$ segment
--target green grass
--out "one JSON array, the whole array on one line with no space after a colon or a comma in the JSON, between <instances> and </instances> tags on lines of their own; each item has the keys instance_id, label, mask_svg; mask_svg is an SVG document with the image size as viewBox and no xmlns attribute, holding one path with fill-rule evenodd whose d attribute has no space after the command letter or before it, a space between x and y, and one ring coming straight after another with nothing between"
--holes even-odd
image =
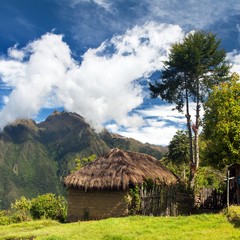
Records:
<instances>
[{"instance_id":1,"label":"green grass","mask_svg":"<svg viewBox=\"0 0 240 240\"><path fill-rule=\"evenodd\" d=\"M185 240L197 239L201 240L240 239L240 228L236 228L230 223L224 215L220 214L204 214L200 215L194 215L186 217L182 216L178 217L146 217L138 216L123 218L114 218L98 221L79 222L75 223L61 224L57 222L45 220L28 222L6 226L0 226L0 239L16 240L26 240L33 236L34 239L57 240L69 240L73 239L93 240L97 239L102 240L150 240L180 240L178 239Z\"/></svg>"}]
</instances>

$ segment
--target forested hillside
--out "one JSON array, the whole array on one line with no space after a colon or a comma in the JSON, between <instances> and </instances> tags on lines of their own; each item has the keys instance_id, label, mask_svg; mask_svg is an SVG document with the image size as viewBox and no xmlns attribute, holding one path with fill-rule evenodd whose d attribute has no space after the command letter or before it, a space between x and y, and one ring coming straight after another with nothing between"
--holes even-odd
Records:
<instances>
[{"instance_id":1,"label":"forested hillside","mask_svg":"<svg viewBox=\"0 0 240 240\"><path fill-rule=\"evenodd\" d=\"M12 124L7 126L0 134L0 209L8 208L11 202L15 199L23 195L29 198L42 194L50 192L64 194L65 190L62 184L62 178L68 174L75 166L75 159L89 156L95 154L99 156L105 153L112 148L117 147L128 150L143 152L160 159L167 148L142 143L133 139L123 137L119 135L110 133L106 130L99 134L94 131L84 120L82 117L74 113L60 112L55 112L44 121L38 124L32 120L19 120Z\"/></svg>"}]
</instances>

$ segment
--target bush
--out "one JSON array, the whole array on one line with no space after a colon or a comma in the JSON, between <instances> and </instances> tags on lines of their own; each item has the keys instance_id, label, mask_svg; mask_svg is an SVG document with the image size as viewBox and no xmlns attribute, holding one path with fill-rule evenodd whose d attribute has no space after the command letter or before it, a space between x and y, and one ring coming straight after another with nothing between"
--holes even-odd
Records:
<instances>
[{"instance_id":1,"label":"bush","mask_svg":"<svg viewBox=\"0 0 240 240\"><path fill-rule=\"evenodd\" d=\"M8 225L12 223L12 220L10 216L8 215L7 211L0 211L0 225Z\"/></svg>"},{"instance_id":2,"label":"bush","mask_svg":"<svg viewBox=\"0 0 240 240\"><path fill-rule=\"evenodd\" d=\"M11 205L11 209L15 212L14 213L12 217L14 221L15 222L19 222L31 220L30 210L31 206L31 200L30 200L25 197L21 197L21 198L16 200L14 204L13 202Z\"/></svg>"},{"instance_id":3,"label":"bush","mask_svg":"<svg viewBox=\"0 0 240 240\"><path fill-rule=\"evenodd\" d=\"M225 177L225 173L222 172L211 167L199 167L196 177L195 184L195 192L198 193L198 191L202 188L206 187L209 188L213 188L221 192L223 192L226 188L224 181Z\"/></svg>"},{"instance_id":4,"label":"bush","mask_svg":"<svg viewBox=\"0 0 240 240\"><path fill-rule=\"evenodd\" d=\"M125 198L126 203L127 201L128 207L128 208L130 215L135 215L139 213L141 208L141 202L140 195L140 191L138 186L134 186L136 187L130 189L129 193Z\"/></svg>"},{"instance_id":5,"label":"bush","mask_svg":"<svg viewBox=\"0 0 240 240\"><path fill-rule=\"evenodd\" d=\"M61 196L55 196L55 194L50 193L48 194L42 195L32 199L31 204L30 212L33 219L39 219L44 218L56 220L61 222L65 222L66 221L67 211L67 204L65 198Z\"/></svg>"},{"instance_id":6,"label":"bush","mask_svg":"<svg viewBox=\"0 0 240 240\"><path fill-rule=\"evenodd\" d=\"M61 196L55 196L55 194L49 193L50 194L41 195L36 198L30 200L25 197L22 197L11 204L11 209L7 211L0 211L0 225L8 225L12 223L16 223L24 221L28 221L34 219L38 219L45 218L55 220L62 222L66 222L67 210L67 203L65 198Z\"/></svg>"},{"instance_id":7,"label":"bush","mask_svg":"<svg viewBox=\"0 0 240 240\"><path fill-rule=\"evenodd\" d=\"M240 206L235 206L233 205L229 207L230 208L224 210L224 213L230 222L234 223L236 226L240 226Z\"/></svg>"}]
</instances>

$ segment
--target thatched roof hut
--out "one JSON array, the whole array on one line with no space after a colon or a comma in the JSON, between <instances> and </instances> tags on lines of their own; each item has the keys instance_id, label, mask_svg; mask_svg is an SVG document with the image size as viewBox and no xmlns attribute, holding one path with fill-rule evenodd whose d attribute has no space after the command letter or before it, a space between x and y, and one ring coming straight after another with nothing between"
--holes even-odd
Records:
<instances>
[{"instance_id":1,"label":"thatched roof hut","mask_svg":"<svg viewBox=\"0 0 240 240\"><path fill-rule=\"evenodd\" d=\"M66 177L64 182L67 187L70 187L82 189L86 191L89 190L125 190L132 186L140 185L146 180L151 180L158 184L162 183L171 184L177 182L177 177L169 170L161 164L158 160L153 157L146 154L121 150L116 148L117 149L112 149L108 155L99 158L78 171L73 173Z\"/></svg>"},{"instance_id":2,"label":"thatched roof hut","mask_svg":"<svg viewBox=\"0 0 240 240\"><path fill-rule=\"evenodd\" d=\"M125 151L118 149L113 149L105 156L99 158L78 171L71 174L65 178L64 183L68 190L68 221L76 221L82 219L100 219L109 217L124 216L128 214L128 206L126 199L130 188L141 184L148 179L157 184L163 183L167 185L175 184L178 179L172 172L167 169L156 159L148 155L140 153Z\"/></svg>"}]
</instances>

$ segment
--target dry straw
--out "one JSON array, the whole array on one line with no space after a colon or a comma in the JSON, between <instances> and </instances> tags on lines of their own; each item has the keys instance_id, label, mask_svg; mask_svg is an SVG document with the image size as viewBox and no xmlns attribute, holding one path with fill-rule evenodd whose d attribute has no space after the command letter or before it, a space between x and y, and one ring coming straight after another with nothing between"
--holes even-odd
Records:
<instances>
[{"instance_id":1,"label":"dry straw","mask_svg":"<svg viewBox=\"0 0 240 240\"><path fill-rule=\"evenodd\" d=\"M171 171L166 168L155 158L146 154L139 153L135 152L125 151L116 148L112 149L108 155L100 157L80 170L69 175L65 178L64 183L67 187L72 187L82 189L86 191L89 190L125 190L132 186L140 185L146 180L151 180L158 184L164 183L168 185L173 184L177 182L177 178Z\"/></svg>"}]
</instances>

